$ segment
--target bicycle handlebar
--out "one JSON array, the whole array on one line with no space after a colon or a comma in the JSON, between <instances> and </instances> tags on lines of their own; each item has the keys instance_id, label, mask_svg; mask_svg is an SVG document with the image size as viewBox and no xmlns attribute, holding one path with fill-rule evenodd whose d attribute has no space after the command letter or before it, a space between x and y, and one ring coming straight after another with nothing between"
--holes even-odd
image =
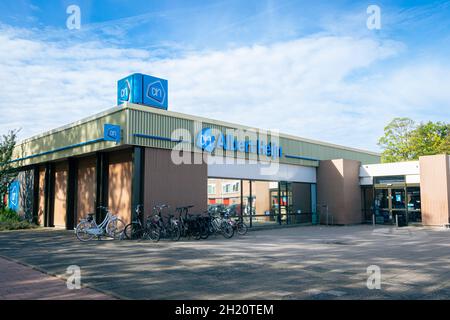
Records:
<instances>
[{"instance_id":1,"label":"bicycle handlebar","mask_svg":"<svg viewBox=\"0 0 450 320\"><path fill-rule=\"evenodd\" d=\"M179 210L184 210L189 209L194 207L194 205L187 205L189 206L176 207L176 210L181 211Z\"/></svg>"},{"instance_id":2,"label":"bicycle handlebar","mask_svg":"<svg viewBox=\"0 0 450 320\"><path fill-rule=\"evenodd\" d=\"M157 209L161 210L165 208L169 208L169 206L165 204L161 204L163 205L156 205L152 208L155 210Z\"/></svg>"}]
</instances>

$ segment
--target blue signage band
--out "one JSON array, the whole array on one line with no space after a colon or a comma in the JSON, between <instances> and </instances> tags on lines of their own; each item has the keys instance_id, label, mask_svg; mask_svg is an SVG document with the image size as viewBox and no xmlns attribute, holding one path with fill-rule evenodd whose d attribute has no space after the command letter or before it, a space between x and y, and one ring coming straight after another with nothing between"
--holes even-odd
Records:
<instances>
[{"instance_id":1,"label":"blue signage band","mask_svg":"<svg viewBox=\"0 0 450 320\"><path fill-rule=\"evenodd\" d=\"M54 149L36 154L16 159L9 162L12 163L25 160L54 153L56 152L68 150L73 148L80 147L91 144L104 141L113 141L120 144L121 138L121 129L119 125L109 124L104 124L104 130L103 128L104 133L103 137L87 141L66 146Z\"/></svg>"},{"instance_id":2,"label":"blue signage band","mask_svg":"<svg viewBox=\"0 0 450 320\"><path fill-rule=\"evenodd\" d=\"M179 143L192 143L189 141L185 141L181 139L175 139L159 136L155 135L141 134L137 133L132 135L135 137L140 138L142 138L151 139L165 141Z\"/></svg>"},{"instance_id":3,"label":"blue signage band","mask_svg":"<svg viewBox=\"0 0 450 320\"><path fill-rule=\"evenodd\" d=\"M312 158L303 156L290 155L284 154L285 158L289 158L302 160L315 161L320 161L320 160L316 158Z\"/></svg>"},{"instance_id":4,"label":"blue signage band","mask_svg":"<svg viewBox=\"0 0 450 320\"><path fill-rule=\"evenodd\" d=\"M102 138L92 140L67 146L62 147L60 148L54 149L40 153L9 161L11 162L9 163L14 163L14 162L26 160L37 157L42 156L61 151L64 151L70 149L87 145L99 142L104 141L104 140L103 136Z\"/></svg>"}]
</instances>

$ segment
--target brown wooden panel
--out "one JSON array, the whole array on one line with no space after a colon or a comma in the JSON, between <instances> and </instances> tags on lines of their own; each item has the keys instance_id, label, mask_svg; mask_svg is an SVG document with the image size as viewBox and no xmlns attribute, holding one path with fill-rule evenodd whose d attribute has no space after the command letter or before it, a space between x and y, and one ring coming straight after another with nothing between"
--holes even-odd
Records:
<instances>
[{"instance_id":1,"label":"brown wooden panel","mask_svg":"<svg viewBox=\"0 0 450 320\"><path fill-rule=\"evenodd\" d=\"M127 225L131 220L131 208L132 164L132 155L131 150L126 150L109 153L109 173L108 196L108 206L112 213L117 214Z\"/></svg>"},{"instance_id":2,"label":"brown wooden panel","mask_svg":"<svg viewBox=\"0 0 450 320\"><path fill-rule=\"evenodd\" d=\"M66 227L66 222L67 200L67 193L68 171L68 162L63 162L55 165L55 182L54 205L54 227Z\"/></svg>"},{"instance_id":3,"label":"brown wooden panel","mask_svg":"<svg viewBox=\"0 0 450 320\"><path fill-rule=\"evenodd\" d=\"M152 213L152 208L157 204L167 204L171 207L169 211L174 211L177 206L194 205L192 212L203 213L207 208L207 164L185 164L177 165L172 162L171 157L171 150L146 148L145 153L145 161L144 202L144 209L147 216Z\"/></svg>"},{"instance_id":4,"label":"brown wooden panel","mask_svg":"<svg viewBox=\"0 0 450 320\"><path fill-rule=\"evenodd\" d=\"M80 158L78 164L77 196L75 224L77 224L80 219L87 217L88 213L95 213L96 187L96 157L87 157L85 158Z\"/></svg>"},{"instance_id":5,"label":"brown wooden panel","mask_svg":"<svg viewBox=\"0 0 450 320\"><path fill-rule=\"evenodd\" d=\"M330 217L329 223L333 220L334 224L356 224L362 222L360 189L359 182L359 172L360 162L355 160L338 159L321 161L317 172L317 193L319 208L321 212L320 220L323 224L326 220L325 209L321 205L328 205Z\"/></svg>"},{"instance_id":6,"label":"brown wooden panel","mask_svg":"<svg viewBox=\"0 0 450 320\"><path fill-rule=\"evenodd\" d=\"M428 156L420 157L420 181L421 199L422 223L425 225L441 225L449 223L450 207L450 168L448 156L444 155L436 155L434 156Z\"/></svg>"}]
</instances>

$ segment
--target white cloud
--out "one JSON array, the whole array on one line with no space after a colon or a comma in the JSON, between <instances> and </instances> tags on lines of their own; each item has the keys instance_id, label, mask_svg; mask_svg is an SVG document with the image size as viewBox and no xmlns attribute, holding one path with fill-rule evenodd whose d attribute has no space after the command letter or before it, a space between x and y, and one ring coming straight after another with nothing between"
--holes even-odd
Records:
<instances>
[{"instance_id":1,"label":"white cloud","mask_svg":"<svg viewBox=\"0 0 450 320\"><path fill-rule=\"evenodd\" d=\"M169 108L172 110L265 128L276 128L284 132L315 139L375 150L377 137L381 135L383 126L394 116L410 116L419 120L442 118L449 122L450 93L446 88L450 86L449 66L427 61L416 61L388 68L380 68L381 62L400 55L406 50L401 43L370 38L338 37L319 35L267 46L259 45L238 48L225 51L202 52L175 59L161 59L146 50L116 48L99 42L77 43L56 43L39 40L34 33L2 28L0 32L0 78L2 89L0 132L4 132L10 128L22 127L22 138L68 123L115 105L116 81L129 73L138 72L151 74L169 79Z\"/></svg>"}]
</instances>

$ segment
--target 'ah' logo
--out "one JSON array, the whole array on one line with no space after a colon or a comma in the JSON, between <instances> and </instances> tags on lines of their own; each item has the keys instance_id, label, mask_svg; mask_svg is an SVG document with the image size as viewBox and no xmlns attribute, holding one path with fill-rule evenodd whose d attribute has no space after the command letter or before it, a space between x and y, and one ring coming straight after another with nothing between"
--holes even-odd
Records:
<instances>
[{"instance_id":1,"label":"'ah' logo","mask_svg":"<svg viewBox=\"0 0 450 320\"><path fill-rule=\"evenodd\" d=\"M159 80L148 85L146 94L148 98L152 99L161 104L163 104L165 99L166 93L162 84Z\"/></svg>"},{"instance_id":2,"label":"'ah' logo","mask_svg":"<svg viewBox=\"0 0 450 320\"><path fill-rule=\"evenodd\" d=\"M120 100L123 101L129 101L131 96L130 94L131 88L130 84L128 80L124 80L125 84L120 90Z\"/></svg>"},{"instance_id":3,"label":"'ah' logo","mask_svg":"<svg viewBox=\"0 0 450 320\"><path fill-rule=\"evenodd\" d=\"M11 191L11 203L15 206L17 206L18 202L17 203L18 199L18 192L16 184L15 187L14 185Z\"/></svg>"},{"instance_id":4,"label":"'ah' logo","mask_svg":"<svg viewBox=\"0 0 450 320\"><path fill-rule=\"evenodd\" d=\"M212 132L210 128L203 128L199 133L197 137L196 145L203 150L211 153L215 148L215 142L216 139Z\"/></svg>"},{"instance_id":5,"label":"'ah' logo","mask_svg":"<svg viewBox=\"0 0 450 320\"><path fill-rule=\"evenodd\" d=\"M108 124L104 124L104 140L107 141L115 141L116 143L120 143L121 141L121 129L119 125Z\"/></svg>"}]
</instances>

